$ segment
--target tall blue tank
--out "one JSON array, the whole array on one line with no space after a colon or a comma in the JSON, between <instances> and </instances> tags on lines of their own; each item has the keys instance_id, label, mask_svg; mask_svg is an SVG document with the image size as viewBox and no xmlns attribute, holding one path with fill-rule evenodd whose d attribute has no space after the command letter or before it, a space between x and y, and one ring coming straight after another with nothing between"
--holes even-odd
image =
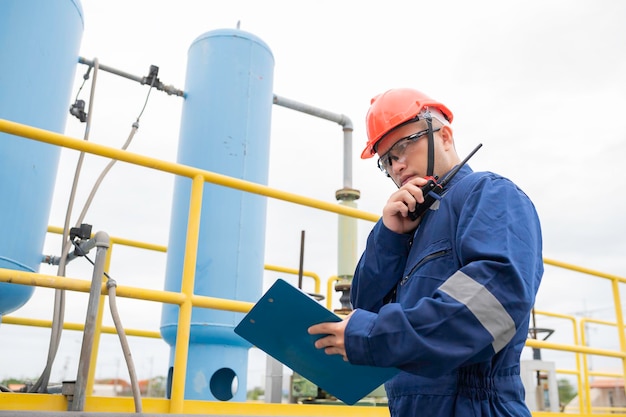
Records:
<instances>
[{"instance_id":1,"label":"tall blue tank","mask_svg":"<svg viewBox=\"0 0 626 417\"><path fill-rule=\"evenodd\" d=\"M208 32L198 37L189 48L185 91L187 95L183 106L178 154L179 163L266 185L269 169L269 152L274 60L272 52L262 40L252 34L239 30L222 29ZM264 261L266 198L207 183L204 188L194 294L244 301L255 302L261 296ZM192 317L185 399L242 401L246 399L248 344L232 331L242 318L242 313L195 308ZM180 291L183 265L191 180L187 178L176 178L168 249L165 290ZM170 357L170 375L173 367L179 306L163 305L161 331L163 337L172 347Z\"/></svg>"},{"instance_id":2,"label":"tall blue tank","mask_svg":"<svg viewBox=\"0 0 626 417\"><path fill-rule=\"evenodd\" d=\"M2 0L0 4L0 118L62 133L66 123L83 30L83 11L79 0ZM0 268L38 272L45 238L60 153L59 147L0 133L0 228L2 235L0 242ZM0 283L0 317L19 308L28 301L34 291L34 287Z\"/></svg>"}]
</instances>

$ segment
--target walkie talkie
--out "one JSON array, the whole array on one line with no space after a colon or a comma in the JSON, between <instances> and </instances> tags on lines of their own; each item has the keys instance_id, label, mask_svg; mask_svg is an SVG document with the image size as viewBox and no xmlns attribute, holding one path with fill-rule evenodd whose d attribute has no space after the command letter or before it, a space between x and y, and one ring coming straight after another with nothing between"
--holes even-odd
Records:
<instances>
[{"instance_id":1,"label":"walkie talkie","mask_svg":"<svg viewBox=\"0 0 626 417\"><path fill-rule=\"evenodd\" d=\"M427 177L428 181L425 185L420 188L424 197L424 202L420 204L417 204L416 209L408 214L409 218L412 220L416 220L440 198L438 198L443 192L445 186L467 162L482 146L482 144L478 144L474 149L461 163L456 166L439 182L437 182L438 177Z\"/></svg>"}]
</instances>

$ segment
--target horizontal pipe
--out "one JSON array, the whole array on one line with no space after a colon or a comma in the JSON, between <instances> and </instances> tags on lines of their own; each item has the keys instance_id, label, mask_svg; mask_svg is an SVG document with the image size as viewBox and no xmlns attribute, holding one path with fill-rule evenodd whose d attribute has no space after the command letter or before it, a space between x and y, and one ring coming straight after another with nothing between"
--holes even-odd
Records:
<instances>
[{"instance_id":1,"label":"horizontal pipe","mask_svg":"<svg viewBox=\"0 0 626 417\"><path fill-rule=\"evenodd\" d=\"M353 125L351 120L346 115L335 113L286 98L274 94L273 99L273 103L277 105L311 115L320 118L335 122L341 125L346 130L353 130Z\"/></svg>"},{"instance_id":2,"label":"horizontal pipe","mask_svg":"<svg viewBox=\"0 0 626 417\"><path fill-rule=\"evenodd\" d=\"M137 82L143 85L150 84L151 80L146 77L137 76L114 68L103 64L98 63L98 70L105 71ZM164 85L160 80L157 84L156 82L154 86L158 91L163 91L169 95L173 95L182 97L186 97L184 91L178 89L170 85ZM94 61L91 61L80 56L78 62L87 66L92 67L94 66Z\"/></svg>"}]
</instances>

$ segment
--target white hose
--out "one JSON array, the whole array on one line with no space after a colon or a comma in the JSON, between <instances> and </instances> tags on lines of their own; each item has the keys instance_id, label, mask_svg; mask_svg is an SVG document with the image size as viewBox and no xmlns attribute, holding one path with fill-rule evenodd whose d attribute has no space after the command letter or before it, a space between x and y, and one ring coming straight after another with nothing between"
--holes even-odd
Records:
<instances>
[{"instance_id":1,"label":"white hose","mask_svg":"<svg viewBox=\"0 0 626 417\"><path fill-rule=\"evenodd\" d=\"M116 304L116 281L109 278L107 282L108 295L111 314L118 334L129 373L130 380L135 406L135 410L138 414L142 412L141 396L131 352L127 340L123 326L122 326Z\"/></svg>"},{"instance_id":2,"label":"white hose","mask_svg":"<svg viewBox=\"0 0 626 417\"><path fill-rule=\"evenodd\" d=\"M51 334L47 359L45 368L37 382L33 386L29 392L47 392L47 387L49 382L51 371L58 349L60 343L64 320L65 304L65 290L59 289L55 289L55 296L51 329ZM70 249L72 245L69 239L70 220L73 207L84 156L84 152L81 152L77 164L65 218L62 241L62 252L57 272L57 276L64 277L67 257ZM93 63L94 71L90 94L89 105L84 136L84 140L87 141L89 137L96 83L99 65L97 57Z\"/></svg>"}]
</instances>

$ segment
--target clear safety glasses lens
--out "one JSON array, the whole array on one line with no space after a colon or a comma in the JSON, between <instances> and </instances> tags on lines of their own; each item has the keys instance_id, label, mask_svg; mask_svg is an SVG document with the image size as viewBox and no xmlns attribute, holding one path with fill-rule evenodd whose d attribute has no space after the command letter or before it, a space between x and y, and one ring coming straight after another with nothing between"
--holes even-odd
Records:
<instances>
[{"instance_id":1,"label":"clear safety glasses lens","mask_svg":"<svg viewBox=\"0 0 626 417\"><path fill-rule=\"evenodd\" d=\"M388 176L389 176L392 168L392 164L394 161L398 161L403 158L409 146L428 134L428 128L400 139L383 155L379 158L377 163L380 170ZM436 128L432 130L434 133L440 130L440 128Z\"/></svg>"}]
</instances>

